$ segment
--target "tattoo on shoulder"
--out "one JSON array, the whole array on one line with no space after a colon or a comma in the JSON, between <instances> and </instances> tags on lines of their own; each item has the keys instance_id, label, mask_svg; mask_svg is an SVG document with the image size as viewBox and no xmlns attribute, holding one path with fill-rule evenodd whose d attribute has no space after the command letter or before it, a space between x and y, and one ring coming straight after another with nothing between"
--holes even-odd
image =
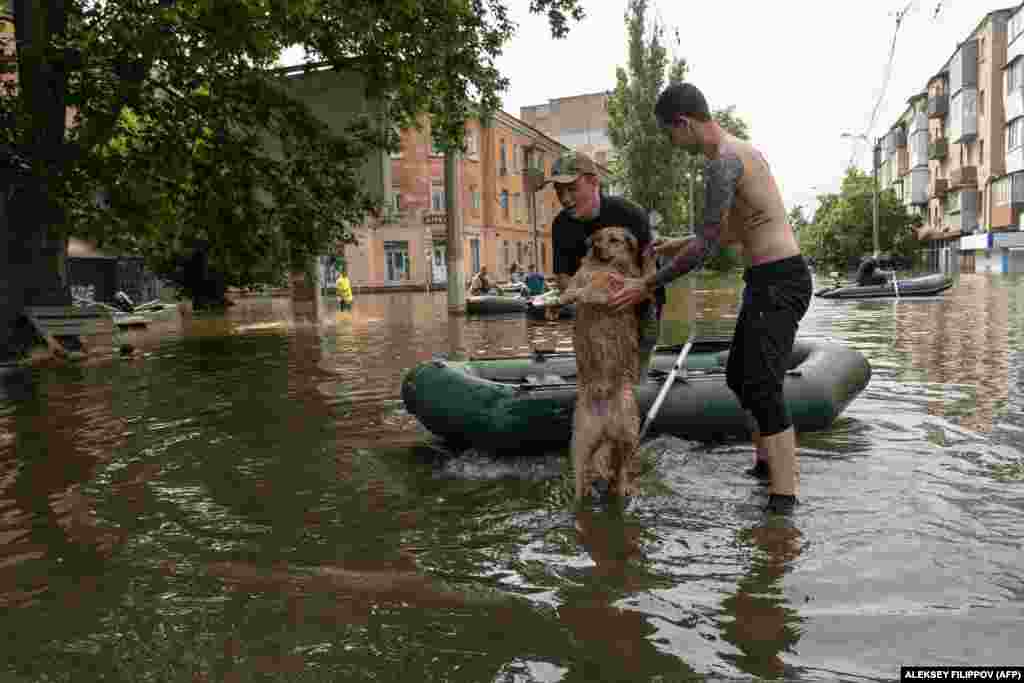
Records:
<instances>
[{"instance_id":1,"label":"tattoo on shoulder","mask_svg":"<svg viewBox=\"0 0 1024 683\"><path fill-rule=\"evenodd\" d=\"M727 210L731 208L735 198L738 182L743 173L743 163L735 153L727 153L717 159L706 161L705 166L706 197L705 204L705 223L719 223Z\"/></svg>"}]
</instances>

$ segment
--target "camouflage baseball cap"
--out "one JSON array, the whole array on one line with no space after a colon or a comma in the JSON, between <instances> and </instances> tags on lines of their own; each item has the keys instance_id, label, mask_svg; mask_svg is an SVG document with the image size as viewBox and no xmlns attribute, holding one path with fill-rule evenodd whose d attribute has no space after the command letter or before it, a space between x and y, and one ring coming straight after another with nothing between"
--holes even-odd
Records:
<instances>
[{"instance_id":1,"label":"camouflage baseball cap","mask_svg":"<svg viewBox=\"0 0 1024 683\"><path fill-rule=\"evenodd\" d=\"M573 151L561 155L552 165L552 175L546 182L563 183L570 183L574 181L581 175L591 174L598 175L597 166L587 155Z\"/></svg>"}]
</instances>

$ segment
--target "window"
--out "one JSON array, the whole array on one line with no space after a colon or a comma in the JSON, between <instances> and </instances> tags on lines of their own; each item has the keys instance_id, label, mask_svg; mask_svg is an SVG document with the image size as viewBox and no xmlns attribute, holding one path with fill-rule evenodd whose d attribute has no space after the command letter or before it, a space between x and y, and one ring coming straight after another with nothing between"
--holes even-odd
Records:
<instances>
[{"instance_id":1,"label":"window","mask_svg":"<svg viewBox=\"0 0 1024 683\"><path fill-rule=\"evenodd\" d=\"M500 150L498 171L499 175L506 175L507 169L506 148L504 138L500 142Z\"/></svg>"},{"instance_id":2,"label":"window","mask_svg":"<svg viewBox=\"0 0 1024 683\"><path fill-rule=\"evenodd\" d=\"M395 213L400 212L402 208L401 203L401 190L399 186L393 186L391 196L391 207Z\"/></svg>"},{"instance_id":3,"label":"window","mask_svg":"<svg viewBox=\"0 0 1024 683\"><path fill-rule=\"evenodd\" d=\"M384 246L386 273L386 279L390 282L398 282L410 280L409 250L407 241L385 241Z\"/></svg>"},{"instance_id":4,"label":"window","mask_svg":"<svg viewBox=\"0 0 1024 683\"><path fill-rule=\"evenodd\" d=\"M979 140L979 165L983 165L985 163L984 158L984 140Z\"/></svg>"},{"instance_id":5,"label":"window","mask_svg":"<svg viewBox=\"0 0 1024 683\"><path fill-rule=\"evenodd\" d=\"M1008 176L994 182L992 186L992 193L991 197L995 206L1004 206L1010 204L1010 177Z\"/></svg>"},{"instance_id":6,"label":"window","mask_svg":"<svg viewBox=\"0 0 1024 683\"><path fill-rule=\"evenodd\" d=\"M507 190L502 190L500 197L500 204L503 210L503 215L505 219L509 219L509 194Z\"/></svg>"},{"instance_id":7,"label":"window","mask_svg":"<svg viewBox=\"0 0 1024 683\"><path fill-rule=\"evenodd\" d=\"M503 256L502 269L503 271L510 263L510 258L509 244L507 240L503 240L503 248L502 252Z\"/></svg>"},{"instance_id":8,"label":"window","mask_svg":"<svg viewBox=\"0 0 1024 683\"><path fill-rule=\"evenodd\" d=\"M445 211L445 194L443 185L438 181L433 181L431 190L432 204L432 209L435 211Z\"/></svg>"},{"instance_id":9,"label":"window","mask_svg":"<svg viewBox=\"0 0 1024 683\"><path fill-rule=\"evenodd\" d=\"M481 209L481 197L480 192L475 185L471 187L471 205L473 210L477 212Z\"/></svg>"},{"instance_id":10,"label":"window","mask_svg":"<svg viewBox=\"0 0 1024 683\"><path fill-rule=\"evenodd\" d=\"M478 142L476 130L467 130L466 135L466 155L468 158L475 159L478 157Z\"/></svg>"},{"instance_id":11,"label":"window","mask_svg":"<svg viewBox=\"0 0 1024 683\"><path fill-rule=\"evenodd\" d=\"M1022 142L1022 132L1024 132L1024 118L1017 118L1010 123L1007 128L1007 150L1010 151L1019 147Z\"/></svg>"},{"instance_id":12,"label":"window","mask_svg":"<svg viewBox=\"0 0 1024 683\"><path fill-rule=\"evenodd\" d=\"M983 116L985 112L984 101L985 91L980 89L977 102L977 109L979 116Z\"/></svg>"},{"instance_id":13,"label":"window","mask_svg":"<svg viewBox=\"0 0 1024 683\"><path fill-rule=\"evenodd\" d=\"M514 217L516 222L522 222L522 212L523 206L522 197L520 193L515 193L513 197L513 201Z\"/></svg>"},{"instance_id":14,"label":"window","mask_svg":"<svg viewBox=\"0 0 1024 683\"><path fill-rule=\"evenodd\" d=\"M513 144L512 157L512 172L518 172L519 168L520 152L520 148L518 144Z\"/></svg>"},{"instance_id":15,"label":"window","mask_svg":"<svg viewBox=\"0 0 1024 683\"><path fill-rule=\"evenodd\" d=\"M547 258L546 247L546 243L542 242L540 246L541 248L541 257L539 265L538 263L538 268L542 271L546 269Z\"/></svg>"},{"instance_id":16,"label":"window","mask_svg":"<svg viewBox=\"0 0 1024 683\"><path fill-rule=\"evenodd\" d=\"M1006 87L1008 93L1016 89L1020 89L1024 84L1024 59L1017 59L1006 71Z\"/></svg>"}]
</instances>

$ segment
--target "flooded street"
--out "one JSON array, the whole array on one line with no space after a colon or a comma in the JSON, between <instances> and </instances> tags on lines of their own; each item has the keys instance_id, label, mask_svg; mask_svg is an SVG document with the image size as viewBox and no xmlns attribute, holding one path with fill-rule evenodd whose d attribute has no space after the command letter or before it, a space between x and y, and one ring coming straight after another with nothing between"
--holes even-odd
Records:
<instances>
[{"instance_id":1,"label":"flooded street","mask_svg":"<svg viewBox=\"0 0 1024 683\"><path fill-rule=\"evenodd\" d=\"M659 437L645 448L651 466L636 502L626 513L573 513L567 451L496 461L481 453L449 454L404 410L399 393L403 372L434 354L525 355L534 347L571 349L571 322L533 323L522 317L448 319L445 292L356 295L354 310L341 313L332 301L320 321L283 298L243 298L223 316L180 316L122 337L139 348L134 358L94 357L80 365L45 364L0 379L0 629L4 681L665 681L763 678L808 681L894 680L901 665L1020 665L1024 626L1024 278L1000 275L963 275L955 288L932 300L814 301L799 336L839 341L867 355L873 380L829 430L800 437L802 504L788 520L764 515L765 490L743 474L753 455L745 443L703 444ZM703 333L730 333L741 281L706 279L671 291L661 343L685 340L692 295Z\"/></svg>"}]
</instances>

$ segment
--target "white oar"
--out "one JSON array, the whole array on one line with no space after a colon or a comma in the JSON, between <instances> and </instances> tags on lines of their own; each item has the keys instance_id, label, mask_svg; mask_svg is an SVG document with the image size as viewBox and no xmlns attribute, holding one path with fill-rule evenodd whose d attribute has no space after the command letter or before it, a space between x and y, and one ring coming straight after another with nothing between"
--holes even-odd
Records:
<instances>
[{"instance_id":1,"label":"white oar","mask_svg":"<svg viewBox=\"0 0 1024 683\"><path fill-rule=\"evenodd\" d=\"M696 337L696 331L694 330L683 347L656 399L645 417L639 433L638 443L643 439L649 429L661 407L677 375L681 374L684 380L686 379L686 368L685 364L686 358L692 347Z\"/></svg>"}]
</instances>

